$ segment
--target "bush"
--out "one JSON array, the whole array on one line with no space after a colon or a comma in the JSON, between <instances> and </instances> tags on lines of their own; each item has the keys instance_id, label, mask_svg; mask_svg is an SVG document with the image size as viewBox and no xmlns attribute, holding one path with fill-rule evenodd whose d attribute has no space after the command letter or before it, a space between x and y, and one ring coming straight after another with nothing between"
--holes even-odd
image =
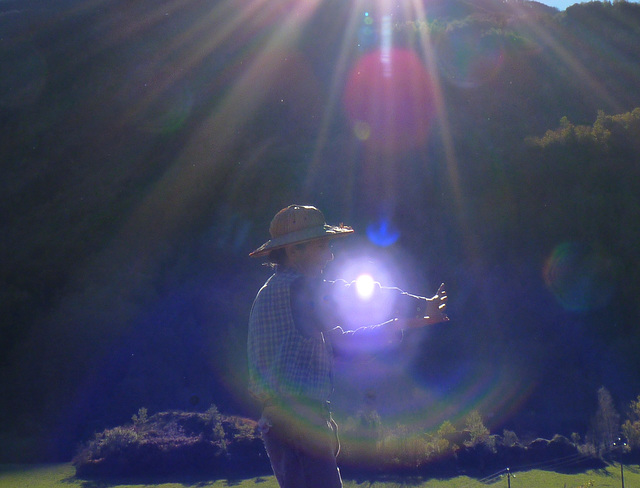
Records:
<instances>
[{"instance_id":1,"label":"bush","mask_svg":"<svg viewBox=\"0 0 640 488\"><path fill-rule=\"evenodd\" d=\"M477 411L464 418L464 429L459 429L447 420L434 432L422 432L404 425L386 426L376 411L366 411L346 420L341 434L342 448L340 459L341 466L358 474L425 473L442 475L459 472L487 473L509 467L515 468L534 464L563 469L588 466L595 469L602 463L595 453L577 444L578 434L572 435L572 440L560 435L554 436L551 440L537 439L527 444L521 443L514 431L503 430L503 436L491 435ZM161 412L150 417L145 409L140 409L130 424L104 430L82 447L73 461L78 477L140 477L194 474L224 476L254 472L258 474L270 472L270 466L254 421L240 417L222 415L214 405L205 413L192 413L175 411Z\"/></svg>"},{"instance_id":2,"label":"bush","mask_svg":"<svg viewBox=\"0 0 640 488\"><path fill-rule=\"evenodd\" d=\"M206 413L193 413L173 411L157 413L149 418L145 409L140 409L137 415L133 415L131 424L115 427L96 434L93 439L80 449L73 461L78 477L162 476L189 473L194 474L229 474L241 469L245 472L253 467L259 472L269 469L255 422L242 418L221 415L213 405Z\"/></svg>"},{"instance_id":3,"label":"bush","mask_svg":"<svg viewBox=\"0 0 640 488\"><path fill-rule=\"evenodd\" d=\"M472 447L481 444L486 444L490 442L489 431L484 424L479 412L474 410L468 414L468 415L465 419L466 428L470 435L470 439L467 446Z\"/></svg>"},{"instance_id":4,"label":"bush","mask_svg":"<svg viewBox=\"0 0 640 488\"><path fill-rule=\"evenodd\" d=\"M640 394L638 398L630 403L630 410L629 417L622 426L622 432L627 439L629 449L634 450L640 449Z\"/></svg>"},{"instance_id":5,"label":"bush","mask_svg":"<svg viewBox=\"0 0 640 488\"><path fill-rule=\"evenodd\" d=\"M359 412L356 418L347 418L341 431L341 447L340 462L343 467L354 468L360 472L392 472L413 471L427 467L433 468L447 462L452 458L457 445L452 441L459 433L449 421L444 422L436 432L431 433L412 430L404 425L384 426L377 412Z\"/></svg>"}]
</instances>

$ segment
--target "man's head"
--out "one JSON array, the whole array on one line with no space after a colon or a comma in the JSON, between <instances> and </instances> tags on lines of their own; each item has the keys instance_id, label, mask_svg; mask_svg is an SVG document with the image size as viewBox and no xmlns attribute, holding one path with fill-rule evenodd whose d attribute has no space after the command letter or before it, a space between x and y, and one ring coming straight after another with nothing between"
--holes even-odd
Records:
<instances>
[{"instance_id":1,"label":"man's head","mask_svg":"<svg viewBox=\"0 0 640 488\"><path fill-rule=\"evenodd\" d=\"M277 213L271 222L269 231L272 238L249 255L253 257L269 256L271 262L293 266L295 262L297 267L318 267L320 262L323 261L322 266L332 259L329 242L333 238L349 235L354 232L352 228L344 225L334 226L326 224L324 214L314 206L290 205Z\"/></svg>"}]
</instances>

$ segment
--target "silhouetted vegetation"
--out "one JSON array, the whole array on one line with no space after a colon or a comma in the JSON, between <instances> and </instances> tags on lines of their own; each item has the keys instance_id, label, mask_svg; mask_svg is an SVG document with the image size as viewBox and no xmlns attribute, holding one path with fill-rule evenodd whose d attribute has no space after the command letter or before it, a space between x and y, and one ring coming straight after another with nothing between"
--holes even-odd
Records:
<instances>
[{"instance_id":1,"label":"silhouetted vegetation","mask_svg":"<svg viewBox=\"0 0 640 488\"><path fill-rule=\"evenodd\" d=\"M630 410L628 419L624 423L622 427L622 431L628 442L629 447L636 450L640 449L640 394L637 399L631 402L629 408Z\"/></svg>"},{"instance_id":2,"label":"silhouetted vegetation","mask_svg":"<svg viewBox=\"0 0 640 488\"><path fill-rule=\"evenodd\" d=\"M240 474L245 476L254 472L264 472L268 467L261 440L256 434L257 422L235 416L231 417L220 414L216 407L212 407L204 413L163 412L147 417L146 409L140 409L139 414L133 416L133 423L104 430L80 449L73 462L79 477L134 477L190 475L219 475L232 476Z\"/></svg>"},{"instance_id":3,"label":"silhouetted vegetation","mask_svg":"<svg viewBox=\"0 0 640 488\"><path fill-rule=\"evenodd\" d=\"M502 435L491 434L477 411L470 413L458 428L446 420L434 433L413 431L402 425L389 426L383 424L375 412L371 411L345 421L340 459L343 472L350 476L369 478L384 475L456 476L463 472L470 476L481 477L509 467L514 471L533 467L560 472L575 472L603 467L616 448L611 444L605 450L598 445L580 443L578 435L572 440L557 434L551 440L539 438L522 443L514 432L505 430ZM143 478L150 479L185 476L230 477L269 473L270 467L255 422L244 418L220 414L213 405L207 412L201 414L176 411L162 412L148 417L146 409L140 409L129 424L103 430L81 448L73 461L79 478ZM601 389L599 413L607 406L606 394ZM637 449L626 446L621 454L637 453Z\"/></svg>"}]
</instances>

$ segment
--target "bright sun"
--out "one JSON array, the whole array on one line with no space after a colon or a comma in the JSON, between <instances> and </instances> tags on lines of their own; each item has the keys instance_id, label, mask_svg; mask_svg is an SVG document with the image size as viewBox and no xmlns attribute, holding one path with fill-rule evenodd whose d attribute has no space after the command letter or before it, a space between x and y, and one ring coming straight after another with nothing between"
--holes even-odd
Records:
<instances>
[{"instance_id":1,"label":"bright sun","mask_svg":"<svg viewBox=\"0 0 640 488\"><path fill-rule=\"evenodd\" d=\"M361 274L356 280L356 286L357 292L360 297L364 299L368 299L372 296L374 289L374 280L371 275L365 274Z\"/></svg>"}]
</instances>

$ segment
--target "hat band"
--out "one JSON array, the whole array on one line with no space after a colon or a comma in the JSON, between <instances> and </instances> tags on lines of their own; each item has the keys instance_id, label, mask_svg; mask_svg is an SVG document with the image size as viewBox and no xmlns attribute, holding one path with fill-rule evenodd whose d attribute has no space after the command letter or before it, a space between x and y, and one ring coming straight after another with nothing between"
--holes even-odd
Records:
<instances>
[{"instance_id":1,"label":"hat band","mask_svg":"<svg viewBox=\"0 0 640 488\"><path fill-rule=\"evenodd\" d=\"M326 224L322 225L288 233L270 240L254 251L249 255L256 257L265 254L269 251L293 244L302 243L307 241L325 237L330 238L353 232L350 227L336 227Z\"/></svg>"}]
</instances>

